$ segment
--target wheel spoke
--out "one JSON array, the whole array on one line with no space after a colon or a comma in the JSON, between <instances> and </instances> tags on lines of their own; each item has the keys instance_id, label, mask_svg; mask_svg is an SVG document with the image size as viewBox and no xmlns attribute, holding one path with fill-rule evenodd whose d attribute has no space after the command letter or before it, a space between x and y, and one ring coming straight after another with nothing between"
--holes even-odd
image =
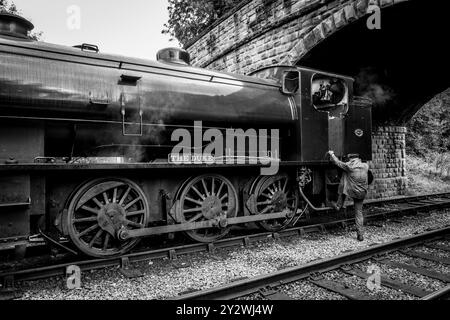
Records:
<instances>
[{"instance_id":1,"label":"wheel spoke","mask_svg":"<svg viewBox=\"0 0 450 320\"><path fill-rule=\"evenodd\" d=\"M185 197L186 200L201 206L204 204L200 201L196 200L189 197Z\"/></svg>"},{"instance_id":2,"label":"wheel spoke","mask_svg":"<svg viewBox=\"0 0 450 320\"><path fill-rule=\"evenodd\" d=\"M126 220L126 224L129 226L131 226L137 228L142 228L145 226L139 223L134 222L129 220Z\"/></svg>"},{"instance_id":3,"label":"wheel spoke","mask_svg":"<svg viewBox=\"0 0 450 320\"><path fill-rule=\"evenodd\" d=\"M194 186L192 186L192 188L202 200L204 200L207 198L202 194L200 193L198 189Z\"/></svg>"},{"instance_id":4,"label":"wheel spoke","mask_svg":"<svg viewBox=\"0 0 450 320\"><path fill-rule=\"evenodd\" d=\"M140 211L128 212L126 213L126 217L130 217L142 214L146 213L145 212L145 210L138 210Z\"/></svg>"},{"instance_id":5,"label":"wheel spoke","mask_svg":"<svg viewBox=\"0 0 450 320\"><path fill-rule=\"evenodd\" d=\"M200 213L196 215L192 218L187 221L189 222L194 222L201 218L203 215L203 213Z\"/></svg>"},{"instance_id":6,"label":"wheel spoke","mask_svg":"<svg viewBox=\"0 0 450 320\"><path fill-rule=\"evenodd\" d=\"M282 191L285 192L286 192L286 188L288 183L288 179L286 178Z\"/></svg>"},{"instance_id":7,"label":"wheel spoke","mask_svg":"<svg viewBox=\"0 0 450 320\"><path fill-rule=\"evenodd\" d=\"M261 195L271 200L273 198L271 196L264 193L261 194Z\"/></svg>"},{"instance_id":8,"label":"wheel spoke","mask_svg":"<svg viewBox=\"0 0 450 320\"><path fill-rule=\"evenodd\" d=\"M257 202L257 205L267 205L272 203L272 201L268 201L270 200L262 202Z\"/></svg>"},{"instance_id":9,"label":"wheel spoke","mask_svg":"<svg viewBox=\"0 0 450 320\"><path fill-rule=\"evenodd\" d=\"M223 197L220 198L220 200L222 203L224 199L228 197L228 196L227 192Z\"/></svg>"},{"instance_id":10,"label":"wheel spoke","mask_svg":"<svg viewBox=\"0 0 450 320\"><path fill-rule=\"evenodd\" d=\"M99 206L99 208L103 208L105 206L95 197L93 198L92 199L97 206Z\"/></svg>"},{"instance_id":11,"label":"wheel spoke","mask_svg":"<svg viewBox=\"0 0 450 320\"><path fill-rule=\"evenodd\" d=\"M98 224L96 224L86 229L77 236L80 238L92 231L97 230L95 229L99 228Z\"/></svg>"},{"instance_id":12,"label":"wheel spoke","mask_svg":"<svg viewBox=\"0 0 450 320\"><path fill-rule=\"evenodd\" d=\"M118 192L117 186L115 189L114 187L113 196L112 203L116 203L117 201L117 190Z\"/></svg>"},{"instance_id":13,"label":"wheel spoke","mask_svg":"<svg viewBox=\"0 0 450 320\"><path fill-rule=\"evenodd\" d=\"M99 211L99 210L86 206L83 206L80 208L86 211L90 212L96 215L98 215Z\"/></svg>"},{"instance_id":14,"label":"wheel spoke","mask_svg":"<svg viewBox=\"0 0 450 320\"><path fill-rule=\"evenodd\" d=\"M218 190L216 195L219 196L220 196L220 194L225 184L225 183L223 180Z\"/></svg>"},{"instance_id":15,"label":"wheel spoke","mask_svg":"<svg viewBox=\"0 0 450 320\"><path fill-rule=\"evenodd\" d=\"M95 222L97 221L97 217L89 217L87 218L74 219L73 222L74 223L78 223L91 222Z\"/></svg>"},{"instance_id":16,"label":"wheel spoke","mask_svg":"<svg viewBox=\"0 0 450 320\"><path fill-rule=\"evenodd\" d=\"M107 250L108 244L109 244L110 234L108 233L107 232L103 243L103 250Z\"/></svg>"},{"instance_id":17,"label":"wheel spoke","mask_svg":"<svg viewBox=\"0 0 450 320\"><path fill-rule=\"evenodd\" d=\"M208 191L206 183L204 179L201 180L201 181L204 189L206 193L207 196L209 196L209 191Z\"/></svg>"},{"instance_id":18,"label":"wheel spoke","mask_svg":"<svg viewBox=\"0 0 450 320\"><path fill-rule=\"evenodd\" d=\"M143 199L140 197L137 198L126 205L124 208L126 210L131 207L139 201Z\"/></svg>"},{"instance_id":19,"label":"wheel spoke","mask_svg":"<svg viewBox=\"0 0 450 320\"><path fill-rule=\"evenodd\" d=\"M108 196L106 192L105 193L104 191L103 196L105 203L105 205L109 203L109 201Z\"/></svg>"},{"instance_id":20,"label":"wheel spoke","mask_svg":"<svg viewBox=\"0 0 450 320\"><path fill-rule=\"evenodd\" d=\"M190 213L202 211L202 208L192 208L194 209L189 209L183 210L183 213Z\"/></svg>"},{"instance_id":21,"label":"wheel spoke","mask_svg":"<svg viewBox=\"0 0 450 320\"><path fill-rule=\"evenodd\" d=\"M211 195L213 196L215 195L214 191L215 193L215 179L213 176L212 180L212 184Z\"/></svg>"},{"instance_id":22,"label":"wheel spoke","mask_svg":"<svg viewBox=\"0 0 450 320\"><path fill-rule=\"evenodd\" d=\"M126 191L121 198L120 202L118 203L121 205L122 205L127 197L131 190L131 187L129 186Z\"/></svg>"},{"instance_id":23,"label":"wheel spoke","mask_svg":"<svg viewBox=\"0 0 450 320\"><path fill-rule=\"evenodd\" d=\"M103 234L103 230L101 228L97 233L92 239L89 244L89 247L92 248L96 240Z\"/></svg>"},{"instance_id":24,"label":"wheel spoke","mask_svg":"<svg viewBox=\"0 0 450 320\"><path fill-rule=\"evenodd\" d=\"M274 206L268 206L259 214L264 214L270 211L273 207Z\"/></svg>"}]
</instances>

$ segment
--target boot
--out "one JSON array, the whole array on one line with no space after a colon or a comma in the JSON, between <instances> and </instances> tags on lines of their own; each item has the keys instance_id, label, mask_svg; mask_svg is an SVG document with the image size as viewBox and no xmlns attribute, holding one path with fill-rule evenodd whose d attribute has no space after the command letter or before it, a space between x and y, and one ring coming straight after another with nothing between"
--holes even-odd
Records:
<instances>
[{"instance_id":1,"label":"boot","mask_svg":"<svg viewBox=\"0 0 450 320\"><path fill-rule=\"evenodd\" d=\"M357 240L361 242L364 241L364 238L362 234L358 233L357 236Z\"/></svg>"}]
</instances>

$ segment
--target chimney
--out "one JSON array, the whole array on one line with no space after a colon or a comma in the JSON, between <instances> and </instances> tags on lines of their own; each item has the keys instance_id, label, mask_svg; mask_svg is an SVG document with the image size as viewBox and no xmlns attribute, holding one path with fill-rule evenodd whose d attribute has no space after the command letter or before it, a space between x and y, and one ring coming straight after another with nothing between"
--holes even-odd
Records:
<instances>
[{"instance_id":1,"label":"chimney","mask_svg":"<svg viewBox=\"0 0 450 320\"><path fill-rule=\"evenodd\" d=\"M8 37L24 39L30 39L29 32L34 29L33 24L24 18L20 16L13 14L2 12L0 14L0 37Z\"/></svg>"}]
</instances>

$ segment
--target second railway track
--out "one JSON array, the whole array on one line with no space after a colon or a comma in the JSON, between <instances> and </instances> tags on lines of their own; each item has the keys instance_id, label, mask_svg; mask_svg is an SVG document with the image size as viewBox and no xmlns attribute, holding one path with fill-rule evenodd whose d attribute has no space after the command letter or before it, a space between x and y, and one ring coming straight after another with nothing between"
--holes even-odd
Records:
<instances>
[{"instance_id":1,"label":"second railway track","mask_svg":"<svg viewBox=\"0 0 450 320\"><path fill-rule=\"evenodd\" d=\"M302 266L290 268L266 275L243 280L219 287L186 294L176 298L180 300L229 300L252 296L257 299L278 300L294 300L291 296L283 292L282 287L304 280L303 285L312 285L351 300L371 300L371 296L360 289L356 289L342 282L340 278L331 280L327 278L327 274L334 272L339 272L344 276L352 276L365 280L372 276L356 265L373 259L376 264L385 265L404 270L423 276L438 280L445 284L437 290L431 291L380 275L379 285L425 300L446 299L450 298L450 275L414 265L391 261L390 256L399 252L409 257L418 258L446 265L450 265L450 259L422 253L416 249L422 246L429 247L448 252L450 251L450 246L435 245L436 241L441 240L450 241L450 226L444 228L356 251L330 258L308 263Z\"/></svg>"}]
</instances>

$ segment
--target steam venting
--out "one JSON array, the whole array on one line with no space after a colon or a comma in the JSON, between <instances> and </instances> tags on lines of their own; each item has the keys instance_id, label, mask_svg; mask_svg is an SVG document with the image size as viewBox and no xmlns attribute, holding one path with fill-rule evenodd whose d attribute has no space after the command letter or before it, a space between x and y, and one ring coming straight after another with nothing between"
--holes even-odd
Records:
<instances>
[{"instance_id":1,"label":"steam venting","mask_svg":"<svg viewBox=\"0 0 450 320\"><path fill-rule=\"evenodd\" d=\"M34 25L29 21L24 18L14 14L4 13L0 13L0 36L3 36L24 39L30 39L29 32L34 29Z\"/></svg>"},{"instance_id":2,"label":"steam venting","mask_svg":"<svg viewBox=\"0 0 450 320\"><path fill-rule=\"evenodd\" d=\"M396 95L393 89L384 83L381 76L372 68L362 68L356 78L358 90L357 88L357 95L369 99L373 101L375 106L384 106L396 98Z\"/></svg>"}]
</instances>

